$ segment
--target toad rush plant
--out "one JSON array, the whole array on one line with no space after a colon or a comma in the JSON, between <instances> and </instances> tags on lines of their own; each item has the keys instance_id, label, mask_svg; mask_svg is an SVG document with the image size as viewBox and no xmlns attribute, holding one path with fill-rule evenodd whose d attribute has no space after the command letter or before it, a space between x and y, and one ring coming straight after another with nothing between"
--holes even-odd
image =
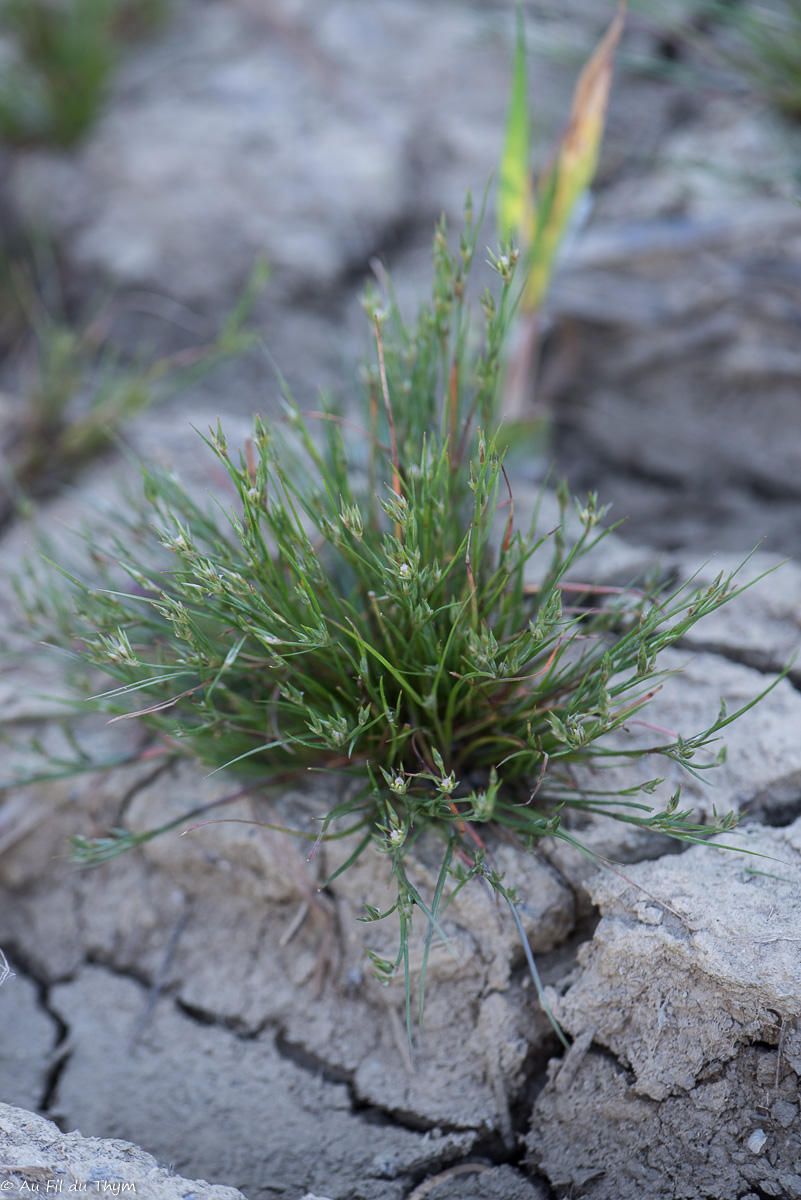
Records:
<instances>
[{"instance_id":1,"label":"toad rush plant","mask_svg":"<svg viewBox=\"0 0 801 1200\"><path fill-rule=\"evenodd\" d=\"M227 767L258 785L283 787L310 768L332 771L349 783L320 824L319 837L362 835L336 876L372 846L384 853L396 884L401 946L396 961L374 958L377 973L387 977L406 964L414 908L426 916L429 942L450 897L472 876L482 876L514 909L514 896L494 869L487 831L503 831L532 850L544 835L575 840L562 821L564 808L609 813L624 821L693 841L732 826L733 816L703 827L678 807L678 795L660 812L647 807L656 780L614 796L577 785L570 766L592 760L609 763L656 753L695 771L694 758L732 718L722 711L709 728L689 740L666 740L645 750L613 748L607 741L654 693L659 653L735 592L731 578L699 591L660 595L654 585L620 593L595 607L592 586L570 585L571 612L562 598L581 558L605 537L595 496L578 511L580 535L571 545L563 530L516 529L498 410L501 349L514 310L516 249L508 243L492 261L500 279L499 297L483 294L484 338L472 338L464 292L478 241L468 204L467 227L456 252L449 249L444 225L435 234L433 298L409 328L393 302L367 296L378 351L366 374L366 426L360 429L330 410L303 415L290 400L276 423L258 419L243 451L231 451L220 426L205 440L232 484L229 500L202 508L171 473L145 470L143 519L123 521L105 546L88 545L103 580L69 577L76 610L63 603L63 580L28 592L28 611L58 625L61 643L116 682L95 702L109 714L135 713L177 754L189 754L211 770ZM425 830L443 841L442 869L433 899L421 896L407 872L407 855ZM108 839L75 842L85 860L107 857L154 835L117 832ZM564 486L558 491L563 517L572 503ZM368 904L365 920L389 916ZM131 582L121 589L120 567Z\"/></svg>"},{"instance_id":2,"label":"toad rush plant","mask_svg":"<svg viewBox=\"0 0 801 1200\"><path fill-rule=\"evenodd\" d=\"M480 876L507 902L522 933L513 894L493 865L492 840L500 834L531 850L547 835L575 842L564 812L610 813L623 821L692 841L732 827L732 815L701 826L674 796L660 812L648 805L656 779L614 795L579 785L575 765L593 761L608 765L654 753L697 772L697 756L733 718L724 711L699 735L632 749L621 736L627 722L652 696L659 679L658 654L738 590L730 577L706 589L661 594L655 583L612 594L575 582L580 560L606 536L595 496L577 507L578 536L571 541L564 526L572 502L564 484L558 492L562 521L549 530L517 528L500 416L505 344L537 259L507 238L490 258L499 286L482 295L483 330L473 329L465 296L479 236L468 197L465 232L452 250L443 222L435 232L433 298L407 326L391 294L365 296L376 348L365 374L363 427L331 409L302 414L287 393L281 420L258 419L243 450L230 449L220 425L205 440L223 470L224 497L203 507L170 472L144 470L144 509L120 518L103 546L89 534L87 579L68 574L74 604L65 598L62 576L21 588L28 613L81 661L115 680L94 703L115 717L136 716L174 753L249 776L247 787L284 788L313 768L345 777L336 801L309 838L352 837L355 845L328 883L372 847L385 854L398 899L388 913L366 904L367 922L398 916L400 933L397 958L372 957L378 976L387 980L403 966L409 1014L409 941L416 909L427 923L425 960L444 908L467 881ZM414 844L425 832L442 840L442 861L433 897L421 896L407 863ZM198 810L155 831L74 842L83 861L104 859L193 818ZM80 756L52 768L61 774L89 766Z\"/></svg>"}]
</instances>

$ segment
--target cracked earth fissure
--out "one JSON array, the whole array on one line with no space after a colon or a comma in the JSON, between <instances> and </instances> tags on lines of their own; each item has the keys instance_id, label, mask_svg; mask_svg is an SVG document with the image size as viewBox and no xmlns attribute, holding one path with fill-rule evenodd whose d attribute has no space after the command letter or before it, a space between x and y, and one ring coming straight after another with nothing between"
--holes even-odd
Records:
<instances>
[{"instance_id":1,"label":"cracked earth fissure","mask_svg":"<svg viewBox=\"0 0 801 1200\"><path fill-rule=\"evenodd\" d=\"M135 984L142 1003L130 1010L130 1026L121 1035L140 1064L159 1045L165 1031L165 1013L170 1013L178 1040L184 1036L174 1022L177 1017L183 1028L217 1030L242 1046L254 1046L255 1062L268 1046L280 1059L303 1072L313 1087L316 1080L333 1091L340 1086L344 1109L363 1131L378 1127L386 1131L380 1135L389 1144L401 1131L422 1138L423 1145L395 1168L390 1155L385 1175L379 1173L378 1178L402 1182L406 1198L433 1178L432 1172L444 1172L474 1163L513 1171L552 1200L561 1194L538 1172L537 1163L527 1159L523 1142L533 1110L548 1083L547 1060L560 1054L556 1041L538 1033L512 1085L512 1075L503 1080L501 1114L491 1122L447 1119L447 1104L439 1117L415 1109L415 1087L404 1097L413 1103L392 1103L393 1090L367 1083L334 1036L331 1058L326 1057L325 1042L305 1035L305 1023L285 1019L285 1001L276 997L252 1009L252 979L261 979L259 959L276 935L276 911L268 900L258 923L258 937L252 931L240 948L250 967L240 970L244 989L240 1001L216 1004L213 991L184 986L189 982L184 959L175 975L176 952L184 953L183 931L193 924L187 943L197 931L193 918L203 927L213 909L203 907L208 903L207 882L195 893L196 881L179 873L174 876L182 897L180 910L163 922L156 956L142 959L134 941L119 940L125 928L117 919L103 932L94 915L103 894L102 872L95 876L81 875L79 886L69 889L80 943L94 948L84 953L79 966L69 974L56 975L48 984L46 965L38 970L27 961L21 933L14 944L5 945L17 968L35 984L40 1007L54 1025L54 1048L43 1069L38 1109L67 1130L79 1120L83 1128L88 1124L74 1100L86 1067L87 1044L76 1051L87 1031L80 1024L74 1035L69 1017L70 1004L60 992L55 1003L52 998L53 988L79 983L83 971L99 970L108 976ZM576 966L578 949L592 939L598 920L598 909L580 908L581 885L555 861L549 865L562 886L571 893L579 916L552 949L535 955L545 982L556 986ZM141 826L142 813L133 811L136 801L155 788L170 769L171 762L160 762L120 793L114 807L117 821L134 829ZM770 785L759 801L760 816L766 824L787 825L801 808L801 799L770 794ZM753 669L756 664L722 646L691 647L694 656L712 652L714 659ZM153 857L148 849L130 860L144 865L145 881L172 869L172 860ZM110 1132L130 1137L153 1152L162 1153L156 1140L149 1144L133 1125L128 1131L125 1110L121 1107ZM293 961L311 953L316 941L307 928L293 944ZM522 985L523 965L512 955L508 986L515 990ZM602 1047L592 1046L593 1054L610 1057L616 1075L625 1070L617 1057ZM215 858L237 862L224 843L215 843ZM335 897L339 922L349 901L347 892ZM665 848L655 844L647 858L664 858ZM492 986L481 991L482 1002L496 998ZM155 1040L148 1044L150 1021L156 1022ZM404 1198L387 1183L386 1197ZM186 1033L187 1054L198 1038ZM126 887L125 871L117 900L122 900ZM270 987L269 974L257 986ZM154 910L164 914L172 910L156 906ZM226 1051L217 1070L224 1071ZM457 982L437 985L458 988ZM347 1194L332 1188L337 1198ZM308 1015L313 1026L315 1019L313 1010ZM200 859L196 869L206 870ZM209 940L217 934L209 927ZM400 1069L387 1063L387 1071ZM391 1098L382 1103L382 1094Z\"/></svg>"},{"instance_id":2,"label":"cracked earth fissure","mask_svg":"<svg viewBox=\"0 0 801 1200\"><path fill-rule=\"evenodd\" d=\"M350 1111L358 1119L372 1125L377 1124L427 1134L437 1128L441 1134L468 1132L475 1127L422 1119L412 1111L402 1111L363 1100L357 1094L352 1073L289 1040L280 1021L264 1021L254 1028L236 1020L186 1002L179 997L160 991L155 995L159 972L153 975L95 954L86 956L74 979L87 967L99 968L110 975L133 982L143 993L142 1016L135 1026L134 1037L146 1034L144 1020L161 1001L169 1003L182 1018L194 1024L222 1029L240 1042L257 1042L271 1032L274 1046L279 1055L311 1075L328 1083L343 1084L347 1087ZM498 1130L482 1135L467 1156L457 1151L438 1160L438 1170L444 1170L468 1162L484 1162L496 1167L505 1164L519 1170L523 1157L521 1142L530 1113L531 1102L544 1084L547 1059L558 1049L555 1040L546 1047L537 1047L523 1067L523 1079L510 1103L514 1139L511 1146ZM35 982L41 1006L58 1028L57 1046L66 1048L54 1060L48 1073L39 1110L52 1118L58 1115L53 1109L59 1083L70 1064L70 1028L50 1002L51 985L21 965L21 970ZM409 1173L410 1187L419 1185L430 1173L430 1165ZM21 963L22 957L14 952L15 965ZM591 935L587 924L582 940Z\"/></svg>"},{"instance_id":3,"label":"cracked earth fissure","mask_svg":"<svg viewBox=\"0 0 801 1200\"><path fill-rule=\"evenodd\" d=\"M37 1109L44 1114L49 1113L50 1103L55 1093L60 1079L68 1063L71 1052L68 1026L52 1005L50 999L50 984L36 972L21 949L14 944L8 944L4 949L13 966L14 975L27 979L35 988L37 1006L53 1026L53 1042L44 1071L42 1084Z\"/></svg>"},{"instance_id":4,"label":"cracked earth fissure","mask_svg":"<svg viewBox=\"0 0 801 1200\"><path fill-rule=\"evenodd\" d=\"M514 1144L510 1146L496 1130L476 1140L467 1155L456 1151L438 1157L403 1175L407 1196L430 1177L433 1162L438 1173L446 1173L457 1166L477 1164L495 1167L506 1165L518 1171L522 1177L536 1180L544 1190L547 1198L555 1200L556 1194L544 1180L523 1165L524 1153L522 1142L530 1110L530 1098L541 1088L544 1071L541 1057L529 1068L516 1100L512 1105ZM35 986L39 1006L53 1024L55 1044L37 1108L66 1131L69 1123L58 1119L58 1085L69 1068L72 1052L69 1026L51 1002L51 989L71 981L63 980L51 985L33 970L14 945L9 950L17 974L30 980ZM419 1120L412 1114L403 1114L361 1101L356 1097L351 1073L329 1066L325 1060L289 1043L279 1026L275 1026L274 1043L279 1054L309 1073L332 1083L343 1083L347 1086L352 1115L365 1123L428 1133L433 1130L433 1123ZM255 1042L272 1023L267 1023L258 1031L246 1030L229 1020L184 1003L175 997L159 996L170 1003L187 1022L222 1028L239 1041ZM143 992L152 990L153 985L145 973L88 955L73 978L77 978L84 968L98 968L110 975L133 982ZM439 1134L460 1132L440 1123Z\"/></svg>"},{"instance_id":5,"label":"cracked earth fissure","mask_svg":"<svg viewBox=\"0 0 801 1200\"><path fill-rule=\"evenodd\" d=\"M166 756L164 760L158 763L152 772L134 782L128 790L124 793L119 802L119 825L123 824L133 802L140 793L158 780L172 765L173 760L172 756Z\"/></svg>"}]
</instances>

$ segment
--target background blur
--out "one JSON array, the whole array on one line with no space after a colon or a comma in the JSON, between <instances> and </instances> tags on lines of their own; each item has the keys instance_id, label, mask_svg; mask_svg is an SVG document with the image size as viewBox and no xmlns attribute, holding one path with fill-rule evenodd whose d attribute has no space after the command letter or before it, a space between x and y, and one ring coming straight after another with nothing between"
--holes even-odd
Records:
<instances>
[{"instance_id":1,"label":"background blur","mask_svg":"<svg viewBox=\"0 0 801 1200\"><path fill-rule=\"evenodd\" d=\"M189 423L202 429L219 415L245 425L253 411L273 412L279 395L276 365L304 405L329 388L348 406L356 392L358 355L370 352L369 332L357 299L377 260L386 264L408 314L429 285L431 234L441 212L458 232L466 188L479 198L499 158L514 41L514 5L501 0L0 0L0 202L3 268L0 289L0 425L9 495L4 515L88 464L107 418L137 454L169 456L191 473L196 447ZM796 202L801 148L801 4L677 0L632 6L620 51L601 168L584 226L570 238L549 297L531 410L547 428L523 454L519 469L537 478L554 462L576 492L596 487L631 541L666 549L749 550L764 536L766 549L801 553L801 349L801 213ZM566 121L574 79L615 10L607 0L525 3L535 150L540 162ZM176 394L158 393L150 364L194 362L213 344L261 258L272 273L251 314L260 343ZM90 432L62 433L96 406L99 373L107 392ZM496 240L491 190L485 243Z\"/></svg>"}]
</instances>

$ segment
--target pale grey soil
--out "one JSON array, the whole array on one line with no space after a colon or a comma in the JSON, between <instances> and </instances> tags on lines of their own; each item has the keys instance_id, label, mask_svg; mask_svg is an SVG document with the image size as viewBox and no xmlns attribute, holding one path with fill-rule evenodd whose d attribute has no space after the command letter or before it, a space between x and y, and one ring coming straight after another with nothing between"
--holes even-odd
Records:
<instances>
[{"instance_id":1,"label":"pale grey soil","mask_svg":"<svg viewBox=\"0 0 801 1200\"><path fill-rule=\"evenodd\" d=\"M0 988L0 1098L95 1138L128 1139L180 1174L239 1189L252 1200L313 1194L331 1200L564 1200L801 1197L799 1114L801 713L797 670L727 735L730 753L711 790L687 781L685 797L703 811L749 810L751 837L768 859L669 853L664 841L593 820L581 837L626 867L600 876L584 857L547 844L536 860L496 847L560 1018L576 1042L566 1062L528 983L514 927L478 886L461 894L446 924L459 960L437 950L430 968L425 1032L408 1064L402 987L381 988L370 976L363 946L390 952L393 930L358 924L363 899L383 903L387 867L376 854L321 895L316 887L336 863L324 847L310 865L295 843L246 825L222 825L166 839L88 874L64 860L67 838L123 823L143 830L237 785L153 762L111 771L90 785L69 781L7 792L0 809L0 941L18 975ZM275 278L256 311L265 344L305 404L327 385L349 400L365 335L356 297L374 254L387 259L407 309L426 290L431 229L441 209L456 228L466 185L479 195L496 160L506 100L512 5L408 0L185 0L164 36L126 61L106 115L77 154L23 153L3 158L3 210L46 225L58 240L76 296L108 283L123 300L114 335L125 350L144 340L172 350L192 343L234 300L258 251L272 260ZM538 400L554 417L553 451L576 489L596 486L627 524L591 568L597 581L622 582L652 561L686 579L717 549L702 578L732 569L765 533L773 557L754 559L754 575L798 547L801 215L791 198L798 139L756 104L621 72L616 85L595 210L552 289ZM791 564L698 628L672 660L687 667L656 700L649 721L684 733L751 698L782 669L801 641L799 566ZM191 429L222 416L234 438L244 436L252 411L275 412L280 388L259 352L140 419L125 435L135 451L169 460L202 492L210 478ZM0 711L16 742L33 731L58 747L56 670L28 657L0 680ZM44 508L50 530L98 519L125 469L110 455ZM609 14L601 0L530 6L531 35L588 47ZM550 55L536 67L537 141L544 148L563 120L574 74ZM51 1170L49 1127L0 1116L0 1159L29 1152ZM123 750L138 734L88 721L79 734L92 749ZM521 514L548 464L550 449L514 466ZM325 811L331 796L312 789L274 802L293 821ZM131 1151L140 1195L166 1197L173 1178ZM4 531L3 564L18 564L31 535L19 522ZM636 16L627 35L629 51L655 53L659 42ZM65 1161L86 1163L109 1150L63 1138ZM414 869L420 886L432 889L437 874L424 845ZM232 815L265 817L265 805L241 801Z\"/></svg>"}]
</instances>

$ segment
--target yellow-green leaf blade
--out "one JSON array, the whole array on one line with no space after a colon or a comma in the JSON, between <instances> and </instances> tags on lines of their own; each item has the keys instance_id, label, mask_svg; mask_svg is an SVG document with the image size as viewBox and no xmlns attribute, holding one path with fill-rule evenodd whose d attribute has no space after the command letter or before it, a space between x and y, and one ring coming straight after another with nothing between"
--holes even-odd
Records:
<instances>
[{"instance_id":1,"label":"yellow-green leaf blade","mask_svg":"<svg viewBox=\"0 0 801 1200\"><path fill-rule=\"evenodd\" d=\"M598 164L614 67L614 58L625 20L625 0L621 1L612 23L579 77L574 94L568 126L559 144L553 164L545 173L540 184L540 197L547 197L547 204L542 204L531 268L525 289L524 307L533 310L540 306L549 282L555 254L567 228L577 201L593 180Z\"/></svg>"},{"instance_id":2,"label":"yellow-green leaf blade","mask_svg":"<svg viewBox=\"0 0 801 1200\"><path fill-rule=\"evenodd\" d=\"M498 236L501 243L505 242L511 235L524 242L530 240L533 214L533 194L530 170L530 139L526 53L522 11L518 5L517 14L517 30L512 82L499 173L498 206Z\"/></svg>"}]
</instances>

